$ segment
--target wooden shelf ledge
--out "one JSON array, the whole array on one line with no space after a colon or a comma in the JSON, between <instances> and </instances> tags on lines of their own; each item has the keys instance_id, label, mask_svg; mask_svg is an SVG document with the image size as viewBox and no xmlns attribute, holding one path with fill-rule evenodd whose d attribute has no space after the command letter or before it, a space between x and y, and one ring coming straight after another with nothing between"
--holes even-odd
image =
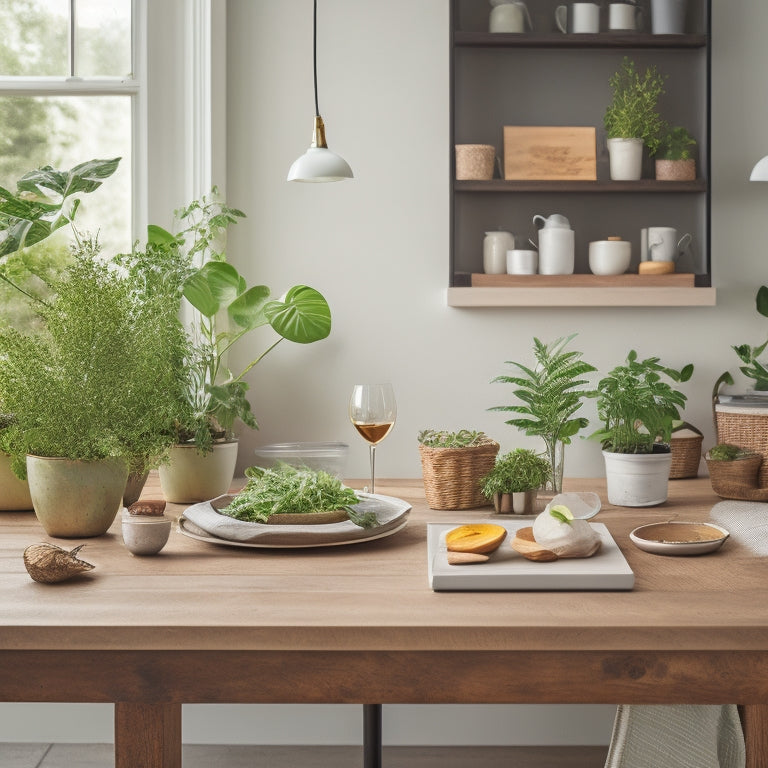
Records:
<instances>
[{"instance_id":1,"label":"wooden shelf ledge","mask_svg":"<svg viewBox=\"0 0 768 768\"><path fill-rule=\"evenodd\" d=\"M447 292L447 305L454 307L538 307L547 308L570 307L669 307L714 306L716 302L716 289L711 287L637 287L620 286L616 287L448 287Z\"/></svg>"}]
</instances>

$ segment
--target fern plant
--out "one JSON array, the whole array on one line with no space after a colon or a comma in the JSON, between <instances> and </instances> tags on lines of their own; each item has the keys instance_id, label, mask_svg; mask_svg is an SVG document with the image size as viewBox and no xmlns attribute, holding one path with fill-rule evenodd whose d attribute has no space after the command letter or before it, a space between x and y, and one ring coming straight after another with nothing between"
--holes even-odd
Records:
<instances>
[{"instance_id":1,"label":"fern plant","mask_svg":"<svg viewBox=\"0 0 768 768\"><path fill-rule=\"evenodd\" d=\"M517 369L516 375L504 375L495 377L492 381L510 384L517 388L512 391L520 403L493 407L489 410L521 414L505 422L522 430L528 435L541 437L545 445L545 452L550 468L549 488L556 493L561 492L563 467L562 460L563 448L589 421L585 418L576 416L586 395L582 387L589 382L582 377L597 370L594 366L582 360L582 353L574 350L566 351L565 347L576 336L573 334L546 344L535 337L533 349L536 364L533 368L513 361L506 361Z\"/></svg>"}]
</instances>

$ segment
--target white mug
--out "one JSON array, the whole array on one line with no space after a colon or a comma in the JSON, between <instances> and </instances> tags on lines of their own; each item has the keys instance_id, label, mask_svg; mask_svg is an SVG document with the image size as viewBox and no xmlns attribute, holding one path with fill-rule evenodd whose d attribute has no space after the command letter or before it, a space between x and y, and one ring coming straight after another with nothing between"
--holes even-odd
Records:
<instances>
[{"instance_id":1,"label":"white mug","mask_svg":"<svg viewBox=\"0 0 768 768\"><path fill-rule=\"evenodd\" d=\"M678 240L676 228L668 227L649 227L647 237L650 260L672 262L676 261L681 251L689 245L692 239L691 235L686 233Z\"/></svg>"},{"instance_id":2,"label":"white mug","mask_svg":"<svg viewBox=\"0 0 768 768\"><path fill-rule=\"evenodd\" d=\"M609 20L608 25L610 30L619 31L634 31L640 28L642 21L642 12L640 8L628 3L617 2L609 4Z\"/></svg>"},{"instance_id":3,"label":"white mug","mask_svg":"<svg viewBox=\"0 0 768 768\"><path fill-rule=\"evenodd\" d=\"M507 251L506 258L507 274L527 275L536 274L538 263L538 252L534 250L511 249Z\"/></svg>"},{"instance_id":4,"label":"white mug","mask_svg":"<svg viewBox=\"0 0 768 768\"><path fill-rule=\"evenodd\" d=\"M575 33L595 33L599 32L599 25L600 7L596 3L584 2L571 3L570 10L570 32ZM558 29L564 33L568 32L568 21L569 11L568 6L562 5L556 8L555 13L555 19Z\"/></svg>"}]
</instances>

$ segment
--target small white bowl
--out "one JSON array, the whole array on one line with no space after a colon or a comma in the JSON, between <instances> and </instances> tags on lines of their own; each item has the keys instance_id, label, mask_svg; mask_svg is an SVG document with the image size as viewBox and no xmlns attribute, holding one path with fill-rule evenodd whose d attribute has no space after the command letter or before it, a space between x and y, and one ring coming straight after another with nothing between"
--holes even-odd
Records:
<instances>
[{"instance_id":1,"label":"small white bowl","mask_svg":"<svg viewBox=\"0 0 768 768\"><path fill-rule=\"evenodd\" d=\"M589 267L594 275L621 275L629 268L631 259L631 245L629 241L616 240L590 241L589 248Z\"/></svg>"},{"instance_id":2,"label":"small white bowl","mask_svg":"<svg viewBox=\"0 0 768 768\"><path fill-rule=\"evenodd\" d=\"M124 544L129 551L136 555L153 555L159 553L168 541L172 523L171 519L164 516L141 516L125 514L122 519L122 532Z\"/></svg>"}]
</instances>

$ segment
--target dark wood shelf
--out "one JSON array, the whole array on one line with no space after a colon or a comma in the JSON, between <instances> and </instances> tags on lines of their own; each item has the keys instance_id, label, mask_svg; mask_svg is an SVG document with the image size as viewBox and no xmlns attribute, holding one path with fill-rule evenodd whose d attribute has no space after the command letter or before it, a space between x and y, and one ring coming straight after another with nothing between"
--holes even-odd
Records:
<instances>
[{"instance_id":1,"label":"dark wood shelf","mask_svg":"<svg viewBox=\"0 0 768 768\"><path fill-rule=\"evenodd\" d=\"M543 48L624 49L686 49L705 48L708 40L705 34L655 35L647 33L619 33L573 34L551 33L544 34L471 32L467 31L454 31L454 46L477 47Z\"/></svg>"},{"instance_id":2,"label":"dark wood shelf","mask_svg":"<svg viewBox=\"0 0 768 768\"><path fill-rule=\"evenodd\" d=\"M658 181L654 179L644 179L637 181L612 181L608 180L588 181L536 181L532 180L510 181L500 179L485 181L454 180L454 191L458 193L551 193L570 192L593 193L704 193L707 189L707 181L700 179L688 182L670 181Z\"/></svg>"}]
</instances>

